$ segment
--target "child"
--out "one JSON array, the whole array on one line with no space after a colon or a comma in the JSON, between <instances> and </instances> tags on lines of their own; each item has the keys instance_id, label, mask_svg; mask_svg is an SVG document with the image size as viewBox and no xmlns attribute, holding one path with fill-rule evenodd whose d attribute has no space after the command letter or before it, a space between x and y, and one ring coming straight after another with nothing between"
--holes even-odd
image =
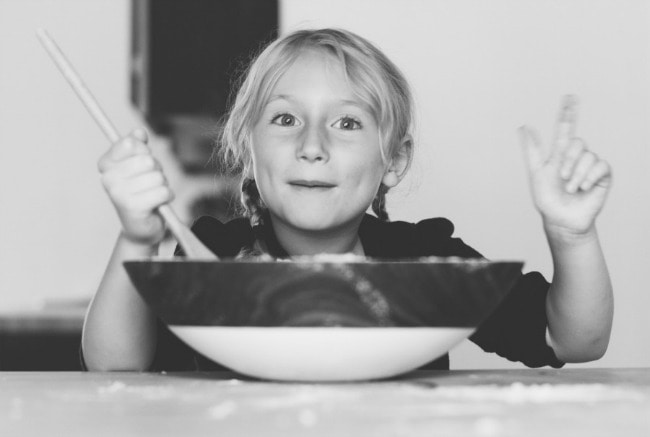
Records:
<instances>
[{"instance_id":1,"label":"child","mask_svg":"<svg viewBox=\"0 0 650 437\"><path fill-rule=\"evenodd\" d=\"M226 161L242 174L242 201L246 216L224 224L205 216L194 224L193 231L221 258L261 252L277 257L326 253L350 253L376 258L435 256L480 257L479 253L452 236L453 224L442 217L417 223L389 222L385 207L386 192L400 182L409 167L413 150L411 95L403 75L374 45L348 31L326 29L295 32L270 44L251 65L237 95L221 138ZM554 278L550 286L538 272L522 275L504 303L471 337L483 349L535 367L598 359L604 354L609 340L613 310L612 289L594 223L604 203L611 182L610 168L574 136L575 102L569 97L562 107L556 139L550 150L544 150L528 128L521 129L534 202L542 217L554 264ZM82 348L85 363L90 370L171 370L214 369L218 366L184 346L159 322L136 293L122 266L123 260L154 255L166 229L154 209L173 199L159 165L149 152L145 133L138 129L112 147L98 162L103 182L123 225L106 271L85 319ZM431 364L428 368L449 369L447 355ZM365 213L370 205L377 217Z\"/></svg>"}]
</instances>

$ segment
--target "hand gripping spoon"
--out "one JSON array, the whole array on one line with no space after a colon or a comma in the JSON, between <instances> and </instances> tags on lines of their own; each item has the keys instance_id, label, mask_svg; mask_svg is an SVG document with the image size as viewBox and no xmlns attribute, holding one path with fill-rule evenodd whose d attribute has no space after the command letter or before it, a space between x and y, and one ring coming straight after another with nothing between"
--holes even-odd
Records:
<instances>
[{"instance_id":1,"label":"hand gripping spoon","mask_svg":"<svg viewBox=\"0 0 650 437\"><path fill-rule=\"evenodd\" d=\"M117 142L121 137L96 100L90 92L58 46L44 29L37 29L37 35L41 43L68 82L84 105L111 143ZM163 218L170 230L188 258L197 259L218 259L216 255L205 246L178 217L168 204L158 207L158 212Z\"/></svg>"}]
</instances>

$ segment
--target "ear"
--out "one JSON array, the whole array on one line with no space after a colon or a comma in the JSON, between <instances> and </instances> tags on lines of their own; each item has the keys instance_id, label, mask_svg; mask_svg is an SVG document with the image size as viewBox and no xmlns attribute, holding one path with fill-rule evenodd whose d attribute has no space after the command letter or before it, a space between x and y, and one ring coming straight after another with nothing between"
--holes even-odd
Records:
<instances>
[{"instance_id":1,"label":"ear","mask_svg":"<svg viewBox=\"0 0 650 437\"><path fill-rule=\"evenodd\" d=\"M382 179L382 183L389 188L396 186L402 179L405 175L411 163L413 148L413 141L411 135L406 135L399 146L394 152L389 164Z\"/></svg>"}]
</instances>

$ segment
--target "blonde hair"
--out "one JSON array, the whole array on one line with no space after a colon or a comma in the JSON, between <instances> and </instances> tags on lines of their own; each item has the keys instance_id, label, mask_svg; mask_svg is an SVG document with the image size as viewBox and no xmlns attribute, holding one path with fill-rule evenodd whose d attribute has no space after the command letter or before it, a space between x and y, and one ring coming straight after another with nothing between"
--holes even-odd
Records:
<instances>
[{"instance_id":1,"label":"blonde hair","mask_svg":"<svg viewBox=\"0 0 650 437\"><path fill-rule=\"evenodd\" d=\"M367 40L351 32L338 29L319 29L315 30L299 30L274 41L263 50L250 65L244 76L222 131L219 152L224 163L231 172L242 175L242 204L245 214L254 226L260 223L264 207L254 182L247 178L252 165L251 148L252 131L270 97L271 92L280 78L306 50L320 50L338 59L354 92L368 107L375 118L379 131L381 151L384 162L391 158L404 140L410 133L413 113L411 92L407 82L400 70L374 45ZM373 210L382 220L389 220L385 209L385 195L388 188L382 184L372 205Z\"/></svg>"}]
</instances>

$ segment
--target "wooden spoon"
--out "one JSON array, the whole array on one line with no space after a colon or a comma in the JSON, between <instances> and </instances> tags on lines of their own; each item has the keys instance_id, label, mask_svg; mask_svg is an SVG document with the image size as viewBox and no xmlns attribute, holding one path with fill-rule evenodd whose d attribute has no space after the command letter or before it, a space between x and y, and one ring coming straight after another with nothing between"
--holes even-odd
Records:
<instances>
[{"instance_id":1,"label":"wooden spoon","mask_svg":"<svg viewBox=\"0 0 650 437\"><path fill-rule=\"evenodd\" d=\"M79 98L111 143L119 141L121 137L98 103L58 46L44 29L38 29L36 33L41 43ZM170 230L182 248L188 258L199 259L219 259L216 255L205 246L178 217L169 205L165 204L158 207L158 213L162 216Z\"/></svg>"}]
</instances>

